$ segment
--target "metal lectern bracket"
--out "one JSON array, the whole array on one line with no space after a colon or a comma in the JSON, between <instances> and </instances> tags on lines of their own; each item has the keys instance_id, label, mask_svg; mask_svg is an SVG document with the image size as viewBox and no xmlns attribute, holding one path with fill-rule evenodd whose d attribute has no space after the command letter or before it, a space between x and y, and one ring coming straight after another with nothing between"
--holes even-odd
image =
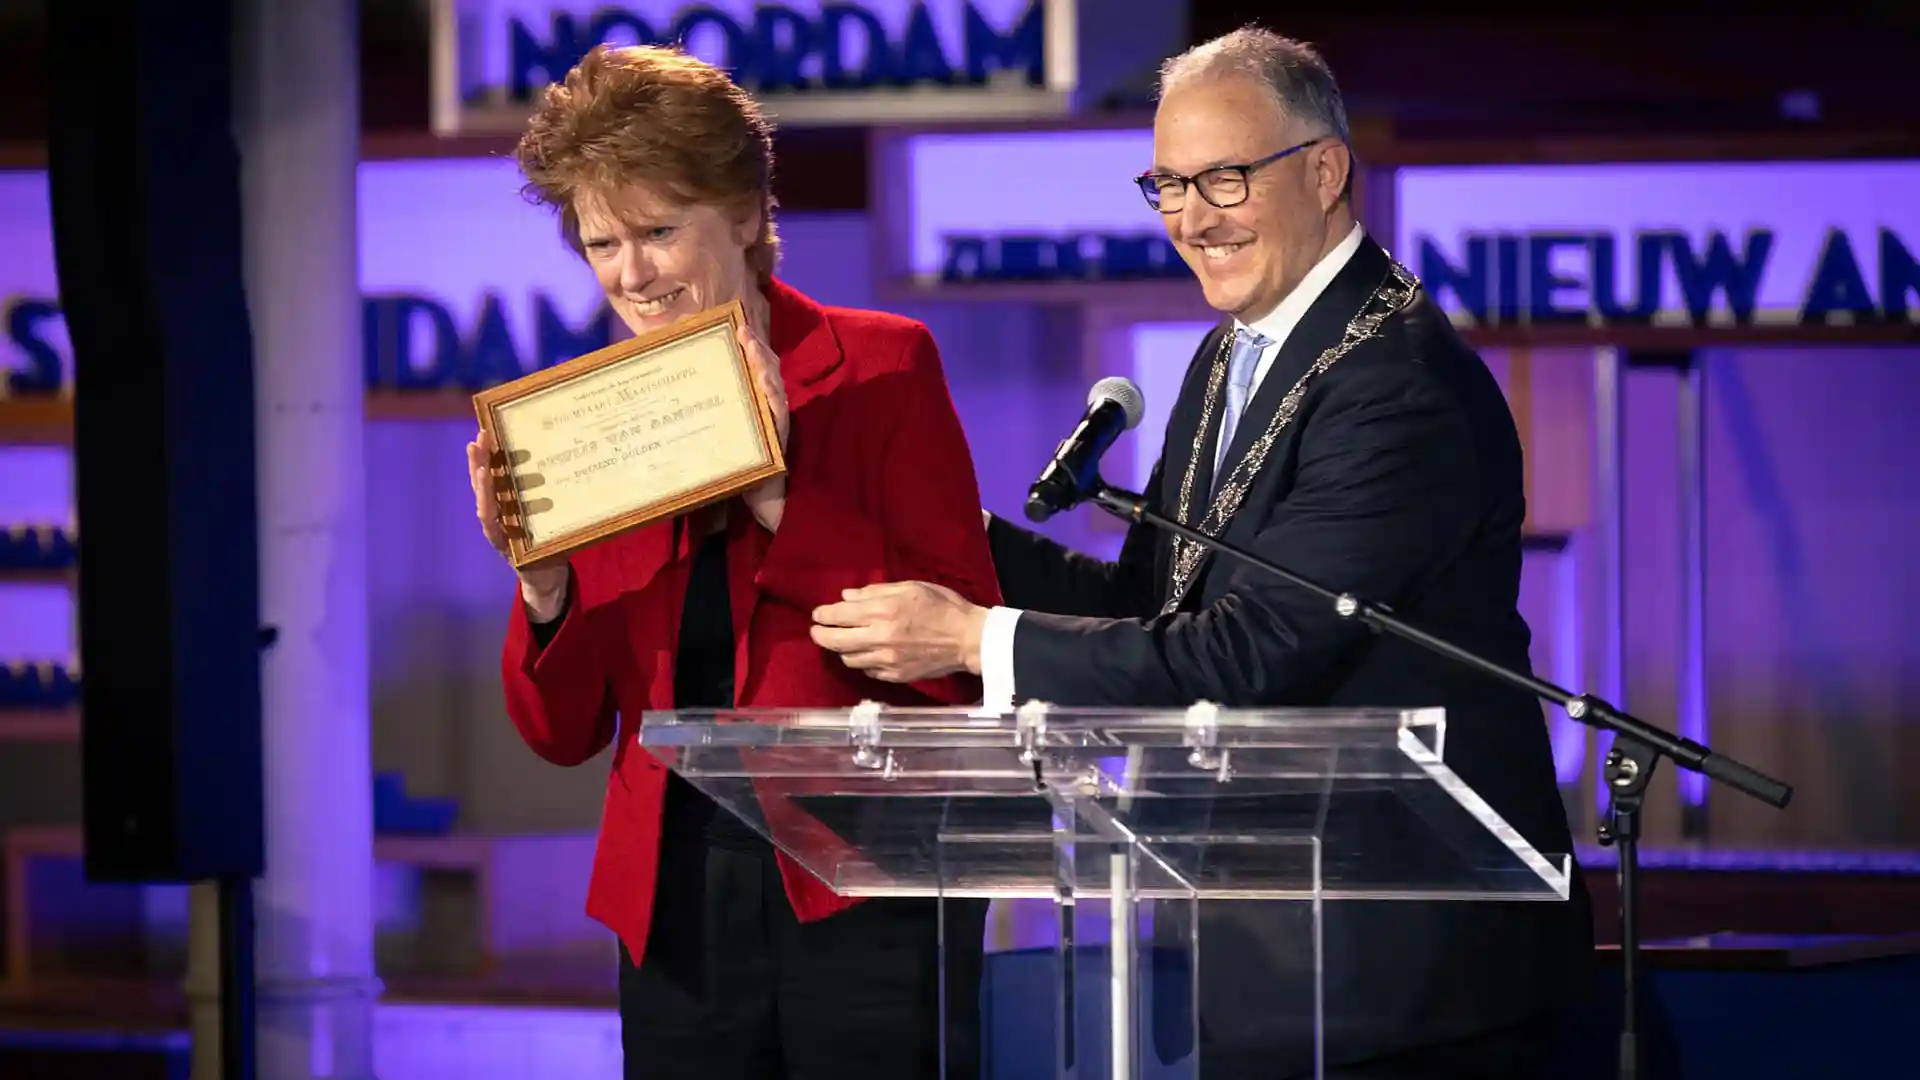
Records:
<instances>
[{"instance_id":1,"label":"metal lectern bracket","mask_svg":"<svg viewBox=\"0 0 1920 1080\"><path fill-rule=\"evenodd\" d=\"M882 707L878 702L864 701L849 711L850 736L855 748L853 758L855 764L863 768L880 768L883 763L878 747L881 737L881 717Z\"/></svg>"},{"instance_id":2,"label":"metal lectern bracket","mask_svg":"<svg viewBox=\"0 0 1920 1080\"><path fill-rule=\"evenodd\" d=\"M853 760L858 767L881 771L883 781L892 781L897 779L901 772L893 750L880 748L882 704L866 700L849 711L850 734L855 747Z\"/></svg>"},{"instance_id":3,"label":"metal lectern bracket","mask_svg":"<svg viewBox=\"0 0 1920 1080\"><path fill-rule=\"evenodd\" d=\"M1184 744L1189 750L1188 761L1193 767L1214 772L1218 781L1224 783L1231 778L1230 752L1217 749L1219 707L1212 702L1196 702L1186 710Z\"/></svg>"},{"instance_id":4,"label":"metal lectern bracket","mask_svg":"<svg viewBox=\"0 0 1920 1080\"><path fill-rule=\"evenodd\" d=\"M1035 791L1045 790L1044 767L1045 744L1047 736L1047 704L1039 701L1027 701L1016 710L1016 740L1020 749L1019 760L1032 768Z\"/></svg>"}]
</instances>

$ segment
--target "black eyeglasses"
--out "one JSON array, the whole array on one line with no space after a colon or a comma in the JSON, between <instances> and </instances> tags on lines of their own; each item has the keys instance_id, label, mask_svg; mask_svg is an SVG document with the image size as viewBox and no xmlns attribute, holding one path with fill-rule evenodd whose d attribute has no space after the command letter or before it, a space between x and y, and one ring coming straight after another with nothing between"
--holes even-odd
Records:
<instances>
[{"instance_id":1,"label":"black eyeglasses","mask_svg":"<svg viewBox=\"0 0 1920 1080\"><path fill-rule=\"evenodd\" d=\"M1188 185L1198 189L1203 199L1217 208L1230 208L1245 201L1250 191L1249 176L1255 170L1311 147L1328 137L1323 135L1305 141L1253 162L1215 167L1193 176L1148 172L1135 178L1149 206L1163 214L1172 214L1182 210Z\"/></svg>"}]
</instances>

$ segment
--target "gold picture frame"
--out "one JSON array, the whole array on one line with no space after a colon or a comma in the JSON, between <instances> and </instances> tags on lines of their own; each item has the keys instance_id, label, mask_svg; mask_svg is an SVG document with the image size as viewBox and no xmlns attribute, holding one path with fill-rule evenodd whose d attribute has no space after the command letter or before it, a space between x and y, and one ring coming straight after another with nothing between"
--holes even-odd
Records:
<instances>
[{"instance_id":1,"label":"gold picture frame","mask_svg":"<svg viewBox=\"0 0 1920 1080\"><path fill-rule=\"evenodd\" d=\"M555 561L608 538L733 496L786 473L786 465L772 410L738 341L746 320L743 304L734 301L473 395L478 423L497 449L493 469L513 565L520 569Z\"/></svg>"}]
</instances>

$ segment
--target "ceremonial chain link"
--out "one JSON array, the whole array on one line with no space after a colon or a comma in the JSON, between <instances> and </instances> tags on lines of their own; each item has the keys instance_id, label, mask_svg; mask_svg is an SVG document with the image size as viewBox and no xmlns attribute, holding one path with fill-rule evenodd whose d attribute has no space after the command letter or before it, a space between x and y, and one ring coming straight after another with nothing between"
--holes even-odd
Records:
<instances>
[{"instance_id":1,"label":"ceremonial chain link","mask_svg":"<svg viewBox=\"0 0 1920 1080\"><path fill-rule=\"evenodd\" d=\"M1409 305L1418 291L1419 281L1396 262L1390 262L1388 273L1344 329L1341 341L1325 350L1287 393L1269 424L1219 485L1203 520L1195 526L1190 516L1194 483L1205 452L1205 435L1227 374L1234 333L1223 334L1204 397L1199 429L1180 489L1176 520L1209 536L1218 536L1238 509L1276 440L1293 422L1310 382L1325 372L1359 344L1376 336L1387 319ZM1173 541L1172 580L1162 615L1176 610L1208 550L1204 545L1177 536Z\"/></svg>"}]
</instances>

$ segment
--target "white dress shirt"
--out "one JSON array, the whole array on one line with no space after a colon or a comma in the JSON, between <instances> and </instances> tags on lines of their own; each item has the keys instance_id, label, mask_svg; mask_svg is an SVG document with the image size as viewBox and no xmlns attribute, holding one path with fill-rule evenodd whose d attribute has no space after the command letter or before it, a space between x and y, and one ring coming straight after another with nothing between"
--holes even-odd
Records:
<instances>
[{"instance_id":1,"label":"white dress shirt","mask_svg":"<svg viewBox=\"0 0 1920 1080\"><path fill-rule=\"evenodd\" d=\"M1260 385L1292 331L1358 249L1365 234L1357 223L1347 237L1311 268L1298 285L1271 312L1249 324L1235 320L1235 333L1248 328L1270 341L1256 364L1248 394L1249 403L1257 393ZM982 713L1011 712L1017 691L1014 682L1014 646L1020 609L997 607L990 609L982 629L981 658L983 689Z\"/></svg>"}]
</instances>

